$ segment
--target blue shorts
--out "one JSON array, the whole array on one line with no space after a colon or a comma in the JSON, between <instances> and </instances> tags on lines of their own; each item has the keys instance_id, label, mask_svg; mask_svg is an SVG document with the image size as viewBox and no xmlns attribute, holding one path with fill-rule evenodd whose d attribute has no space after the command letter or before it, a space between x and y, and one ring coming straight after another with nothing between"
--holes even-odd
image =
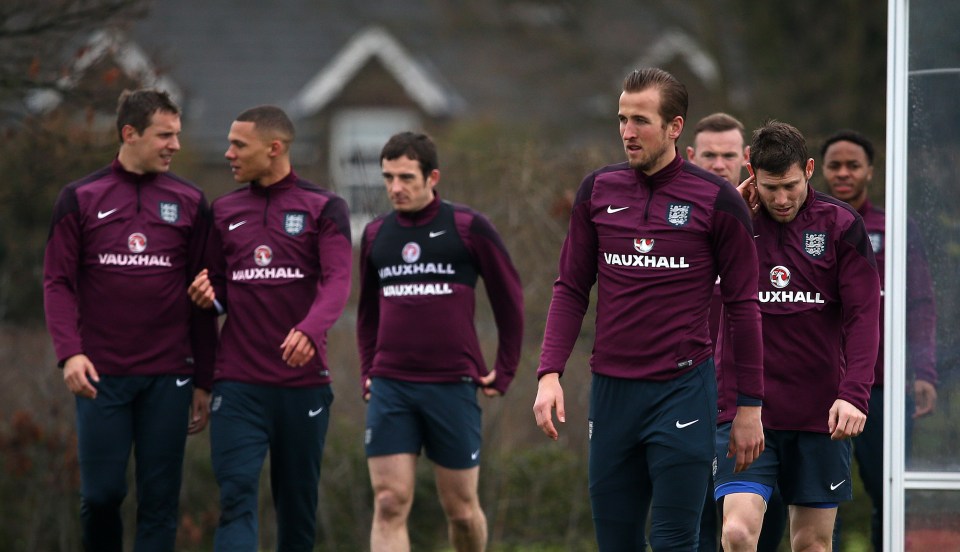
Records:
<instances>
[{"instance_id":1,"label":"blue shorts","mask_svg":"<svg viewBox=\"0 0 960 552\"><path fill-rule=\"evenodd\" d=\"M765 440L765 451L744 471L734 475L735 458L727 458L726 453L732 423L724 423L718 427L716 444L717 456L717 467L715 473L715 499L736 492L752 492L764 496L763 490L778 486L786 504L823 508L835 507L839 502L852 500L852 489L850 464L851 456L851 440L832 441L829 434L803 431L775 430L764 430ZM766 492L765 501L770 496Z\"/></svg>"},{"instance_id":2,"label":"blue shorts","mask_svg":"<svg viewBox=\"0 0 960 552\"><path fill-rule=\"evenodd\" d=\"M370 400L367 407L367 421L364 442L367 457L407 453L419 455L421 448L432 462L449 469L468 469L479 465L481 442L481 409L477 399L477 385L473 382L439 383L417 383L384 378L373 378L370 388Z\"/></svg>"}]
</instances>

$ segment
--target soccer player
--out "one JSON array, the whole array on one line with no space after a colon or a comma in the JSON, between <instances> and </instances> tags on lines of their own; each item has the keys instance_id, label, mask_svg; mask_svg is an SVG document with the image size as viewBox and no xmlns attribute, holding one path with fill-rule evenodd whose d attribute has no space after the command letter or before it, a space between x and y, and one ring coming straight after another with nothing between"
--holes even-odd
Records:
<instances>
[{"instance_id":1,"label":"soccer player","mask_svg":"<svg viewBox=\"0 0 960 552\"><path fill-rule=\"evenodd\" d=\"M131 449L134 455L137 502L136 550L173 550L186 434L199 432L206 426L216 338L215 319L192 307L185 292L193 274L200 268L209 219L207 203L200 189L169 172L172 157L179 151L180 110L165 91L146 90L126 91L119 98L116 123L120 144L116 159L109 165L63 188L56 203L44 261L44 304L47 324L67 388L75 395L81 487L81 521L83 546L88 550L119 551L122 546L121 504L127 494L126 475Z\"/></svg>"},{"instance_id":2,"label":"soccer player","mask_svg":"<svg viewBox=\"0 0 960 552\"><path fill-rule=\"evenodd\" d=\"M199 273L190 287L191 298L199 305L227 313L218 349L211 409L211 450L214 473L219 484L221 515L214 542L216 551L257 551L258 490L261 470L268 450L271 458L270 480L276 514L278 550L313 550L321 459L333 398L326 356L326 333L342 313L349 293L352 252L347 204L342 198L300 178L291 167L290 148L296 131L284 111L274 106L259 106L241 113L230 127L226 155L236 182L248 184L215 200L212 206L213 217L207 269Z\"/></svg>"},{"instance_id":3,"label":"soccer player","mask_svg":"<svg viewBox=\"0 0 960 552\"><path fill-rule=\"evenodd\" d=\"M600 550L644 550L647 512L652 507L651 546L656 550L694 550L714 453L712 444L716 430L716 382L708 322L709 301L718 274L727 318L735 330L736 369L739 396L729 452L740 470L748 466L764 447L759 408L763 394L756 255L749 213L732 184L683 160L675 146L685 123L688 93L682 83L665 71L648 67L627 75L619 101L619 130L628 161L596 170L583 180L575 199L547 321L538 371L539 385L534 411L538 426L553 440L558 437L552 411L562 424L566 417L560 377L579 333L594 282L598 287L595 341L590 365L593 375L589 421L590 447L589 479L592 510Z\"/></svg>"},{"instance_id":4,"label":"soccer player","mask_svg":"<svg viewBox=\"0 0 960 552\"><path fill-rule=\"evenodd\" d=\"M935 300L926 257L918 228L911 227L909 231L907 283L907 368L913 377L912 392L906 395L907 412L913 411L906 425L906 453L909 458L914 420L931 413L936 407L938 378L935 353L936 323ZM885 241L885 212L871 203L868 197L868 187L873 175L874 146L865 136L853 130L841 130L828 137L821 148L824 177L831 195L850 204L863 218L877 264L882 290L884 281ZM865 489L873 505L871 539L875 550L882 550L883 478L884 361L882 340L883 308L881 303L880 316L880 344L869 401L870 417L862 433L853 439L853 451Z\"/></svg>"},{"instance_id":5,"label":"soccer player","mask_svg":"<svg viewBox=\"0 0 960 552\"><path fill-rule=\"evenodd\" d=\"M870 243L862 219L849 205L814 191L809 184L814 171L814 160L808 157L804 137L795 127L773 120L754 132L750 152L749 177L739 189L756 215L754 221L760 272L759 295L763 322L764 386L763 419L766 449L749 468L737 474L734 464L721 456L737 396L735 362L728 344L737 337L727 325L722 326L718 346L719 427L717 436L718 464L715 498L723 500L722 546L727 551L756 550L767 498L776 484L789 508L792 550L829 550L838 502L851 499L850 438L863 431L879 338L880 284Z\"/></svg>"},{"instance_id":6,"label":"soccer player","mask_svg":"<svg viewBox=\"0 0 960 552\"><path fill-rule=\"evenodd\" d=\"M439 498L447 519L450 542L456 551L483 551L487 542L486 520L477 496L481 445L481 413L476 390L491 398L504 394L513 379L519 360L523 331L523 300L520 280L500 236L486 217L470 208L441 200L436 190L440 177L436 147L430 136L405 131L389 138L380 155L383 180L393 211L372 221L364 230L361 247L361 288L358 309L357 333L361 364L361 388L368 405L365 444L375 504L371 538L372 552L410 550L407 522L414 496L416 460L422 448L433 463ZM474 326L475 285L482 276L498 329L499 347L493 370L487 371Z\"/></svg>"},{"instance_id":7,"label":"soccer player","mask_svg":"<svg viewBox=\"0 0 960 552\"><path fill-rule=\"evenodd\" d=\"M744 145L744 125L729 114L718 112L702 118L694 128L693 145L686 148L687 158L690 162L723 178L736 187L740 184L742 171L749 159L749 146ZM786 525L786 507L775 487L769 500L758 545L758 552L776 552ZM700 528L699 551L704 552L716 552L718 548L717 508L712 491L707 493ZM720 323L722 300L719 285L716 285L711 299L710 312L710 335L715 347ZM710 485L712 490L713 481L711 477Z\"/></svg>"}]
</instances>

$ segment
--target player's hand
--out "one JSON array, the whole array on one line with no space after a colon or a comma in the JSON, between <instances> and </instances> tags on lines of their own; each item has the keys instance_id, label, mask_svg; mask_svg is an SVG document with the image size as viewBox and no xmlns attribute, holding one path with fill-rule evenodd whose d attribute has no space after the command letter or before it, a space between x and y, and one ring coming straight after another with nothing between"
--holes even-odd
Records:
<instances>
[{"instance_id":1,"label":"player's hand","mask_svg":"<svg viewBox=\"0 0 960 552\"><path fill-rule=\"evenodd\" d=\"M97 395L97 390L90 381L96 382L100 381L98 373L93 364L87 356L83 354L78 354L70 357L66 360L63 369L63 378L69 390L76 395L82 396L91 399L95 399Z\"/></svg>"},{"instance_id":2,"label":"player's hand","mask_svg":"<svg viewBox=\"0 0 960 552\"><path fill-rule=\"evenodd\" d=\"M209 308L213 307L215 298L215 293L211 282L210 282L207 269L202 269L196 276L194 280L188 288L188 294L192 302L200 308Z\"/></svg>"},{"instance_id":3,"label":"player's hand","mask_svg":"<svg viewBox=\"0 0 960 552\"><path fill-rule=\"evenodd\" d=\"M369 402L371 395L370 389L372 382L372 378L367 378L364 383L364 390L363 399L365 402Z\"/></svg>"},{"instance_id":4,"label":"player's hand","mask_svg":"<svg viewBox=\"0 0 960 552\"><path fill-rule=\"evenodd\" d=\"M188 434L195 434L201 432L206 426L209 420L210 410L210 393L203 389L194 386L190 421L188 427Z\"/></svg>"},{"instance_id":5,"label":"player's hand","mask_svg":"<svg viewBox=\"0 0 960 552\"><path fill-rule=\"evenodd\" d=\"M496 378L496 370L492 370L486 375L480 378L481 389L484 395L488 397L496 397L503 395L500 391L492 387L491 387Z\"/></svg>"},{"instance_id":6,"label":"player's hand","mask_svg":"<svg viewBox=\"0 0 960 552\"><path fill-rule=\"evenodd\" d=\"M300 367L304 365L314 357L316 350L312 342L308 336L299 330L292 328L280 346L282 353L282 360L292 367Z\"/></svg>"},{"instance_id":7,"label":"player's hand","mask_svg":"<svg viewBox=\"0 0 960 552\"><path fill-rule=\"evenodd\" d=\"M533 408L537 424L546 435L554 440L558 440L558 432L553 422L552 415L555 407L559 423L565 423L565 413L563 391L559 381L559 373L549 373L540 378L538 386L538 391Z\"/></svg>"},{"instance_id":8,"label":"player's hand","mask_svg":"<svg viewBox=\"0 0 960 552\"><path fill-rule=\"evenodd\" d=\"M765 441L761 419L761 406L738 406L736 415L732 423L726 458L736 458L735 462L734 473L738 473L747 469L752 462L756 460L765 448Z\"/></svg>"},{"instance_id":9,"label":"player's hand","mask_svg":"<svg viewBox=\"0 0 960 552\"><path fill-rule=\"evenodd\" d=\"M747 163L747 168L750 176L738 186L737 190L746 203L752 214L756 214L759 210L759 194L757 188L756 177L753 171L751 163Z\"/></svg>"},{"instance_id":10,"label":"player's hand","mask_svg":"<svg viewBox=\"0 0 960 552\"><path fill-rule=\"evenodd\" d=\"M912 418L916 419L933 413L936 407L938 397L936 387L930 382L917 379L914 383L914 391L915 409Z\"/></svg>"},{"instance_id":11,"label":"player's hand","mask_svg":"<svg viewBox=\"0 0 960 552\"><path fill-rule=\"evenodd\" d=\"M864 413L850 403L842 399L837 399L829 411L828 427L832 440L841 440L859 435L864 429L867 417Z\"/></svg>"}]
</instances>

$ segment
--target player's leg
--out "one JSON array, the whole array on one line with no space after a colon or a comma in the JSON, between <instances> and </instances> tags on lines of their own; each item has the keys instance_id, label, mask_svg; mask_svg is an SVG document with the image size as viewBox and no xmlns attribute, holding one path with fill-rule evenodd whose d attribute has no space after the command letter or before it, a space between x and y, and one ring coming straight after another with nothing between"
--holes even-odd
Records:
<instances>
[{"instance_id":1,"label":"player's leg","mask_svg":"<svg viewBox=\"0 0 960 552\"><path fill-rule=\"evenodd\" d=\"M643 399L657 409L657 414L649 420L643 437L652 485L652 499L650 544L656 550L691 550L696 548L699 535L699 521L715 456L716 414L717 395L714 362L709 359L673 381L646 384L648 395Z\"/></svg>"},{"instance_id":2,"label":"player's leg","mask_svg":"<svg viewBox=\"0 0 960 552\"><path fill-rule=\"evenodd\" d=\"M449 469L436 465L434 466L439 498L448 521L448 533L453 549L459 552L479 552L485 550L487 541L487 528L486 519L479 502L478 493L479 467L464 469Z\"/></svg>"},{"instance_id":3,"label":"player's leg","mask_svg":"<svg viewBox=\"0 0 960 552\"><path fill-rule=\"evenodd\" d=\"M589 449L589 487L592 513L599 550L646 550L645 525L651 499L651 487L644 451L639 441L639 421L645 417L646 405L637 398L640 382L594 375L591 386L590 413L588 423Z\"/></svg>"},{"instance_id":4,"label":"player's leg","mask_svg":"<svg viewBox=\"0 0 960 552\"><path fill-rule=\"evenodd\" d=\"M407 523L413 500L415 480L416 455L407 453L378 456L370 456L367 461L374 497L374 510L370 541L372 552L385 551L410 551L410 544Z\"/></svg>"},{"instance_id":5,"label":"player's leg","mask_svg":"<svg viewBox=\"0 0 960 552\"><path fill-rule=\"evenodd\" d=\"M141 378L143 385L134 402L134 450L137 498L137 526L135 546L136 551L170 551L174 549L178 519L178 507L184 453L193 387L182 378L174 376L149 376Z\"/></svg>"},{"instance_id":6,"label":"player's leg","mask_svg":"<svg viewBox=\"0 0 960 552\"><path fill-rule=\"evenodd\" d=\"M132 446L133 432L131 401L135 391L125 378L102 376L99 382L92 382L98 393L95 400L76 396L76 414L78 437L78 451L81 485L81 503L80 512L84 549L110 552L122 550L122 527L120 507L127 493L126 470Z\"/></svg>"},{"instance_id":7,"label":"player's leg","mask_svg":"<svg viewBox=\"0 0 960 552\"><path fill-rule=\"evenodd\" d=\"M478 486L481 445L481 411L477 398L477 387L473 382L441 384L420 384L416 386L423 424L424 447L426 455L433 463L439 498L447 519L450 541L457 552L485 550L487 541L487 523L478 498Z\"/></svg>"},{"instance_id":8,"label":"player's leg","mask_svg":"<svg viewBox=\"0 0 960 552\"><path fill-rule=\"evenodd\" d=\"M851 458L851 440L832 441L829 434L795 431L791 442L784 446L780 477L781 490L785 500L790 506L790 542L793 550L831 550L837 509L840 502L852 500L852 487L850 466Z\"/></svg>"},{"instance_id":9,"label":"player's leg","mask_svg":"<svg viewBox=\"0 0 960 552\"><path fill-rule=\"evenodd\" d=\"M723 513L722 546L725 552L757 551L757 546L766 508L766 502L759 487L749 492L733 492L722 497Z\"/></svg>"},{"instance_id":10,"label":"player's leg","mask_svg":"<svg viewBox=\"0 0 960 552\"><path fill-rule=\"evenodd\" d=\"M713 496L712 490L714 485L712 475L708 481L708 491L705 496L704 505L701 516L697 552L717 552L718 548L718 529L717 525L718 517L718 506Z\"/></svg>"},{"instance_id":11,"label":"player's leg","mask_svg":"<svg viewBox=\"0 0 960 552\"><path fill-rule=\"evenodd\" d=\"M796 505L791 505L789 508L791 549L796 551L811 552L826 552L832 550L832 537L834 523L838 507L811 507Z\"/></svg>"},{"instance_id":12,"label":"player's leg","mask_svg":"<svg viewBox=\"0 0 960 552\"><path fill-rule=\"evenodd\" d=\"M884 403L883 396L883 387L874 387L871 391L869 406L869 415L863 432L853 439L853 451L859 467L859 474L864 485L864 489L872 504L871 523L871 540L876 551L882 550L883 485L883 460L885 455L883 448ZM906 408L908 423L913 409ZM909 451L909 440L907 446Z\"/></svg>"},{"instance_id":13,"label":"player's leg","mask_svg":"<svg viewBox=\"0 0 960 552\"><path fill-rule=\"evenodd\" d=\"M768 500L757 548L757 552L777 552L787 526L788 508L783 499L778 487L775 486Z\"/></svg>"},{"instance_id":14,"label":"player's leg","mask_svg":"<svg viewBox=\"0 0 960 552\"><path fill-rule=\"evenodd\" d=\"M374 509L370 540L372 552L388 551L409 552L410 544L407 523L414 496L416 461L422 446L422 436L413 393L414 384L375 377L370 387L371 397L367 407L367 416L365 436L365 450L374 498Z\"/></svg>"},{"instance_id":15,"label":"player's leg","mask_svg":"<svg viewBox=\"0 0 960 552\"><path fill-rule=\"evenodd\" d=\"M757 549L767 505L777 480L780 453L779 432L769 430L765 431L765 450L745 471L734 473L735 459L725 457L732 423L727 422L718 427L716 440L717 462L715 498L721 503L722 517L721 541L724 550L728 552Z\"/></svg>"},{"instance_id":16,"label":"player's leg","mask_svg":"<svg viewBox=\"0 0 960 552\"><path fill-rule=\"evenodd\" d=\"M286 552L313 551L316 532L316 520L322 455L329 423L333 394L329 384L320 387L277 389L271 409L273 413L270 458L271 485L278 526L277 549Z\"/></svg>"},{"instance_id":17,"label":"player's leg","mask_svg":"<svg viewBox=\"0 0 960 552\"><path fill-rule=\"evenodd\" d=\"M244 552L257 550L257 524L259 480L269 444L269 433L265 405L270 389L242 383L222 381L216 383L212 394L210 432L212 464L220 491L220 520L215 534L214 549L218 552Z\"/></svg>"}]
</instances>

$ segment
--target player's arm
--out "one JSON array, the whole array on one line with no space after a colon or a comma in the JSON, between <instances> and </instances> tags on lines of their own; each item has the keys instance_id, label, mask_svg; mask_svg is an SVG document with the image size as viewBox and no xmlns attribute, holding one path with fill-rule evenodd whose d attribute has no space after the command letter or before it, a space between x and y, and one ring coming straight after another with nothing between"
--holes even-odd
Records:
<instances>
[{"instance_id":1,"label":"player's arm","mask_svg":"<svg viewBox=\"0 0 960 552\"><path fill-rule=\"evenodd\" d=\"M763 387L762 344L761 323L758 299L758 261L750 213L744 200L732 187L723 187L718 195L715 207L711 239L720 278L720 289L723 302L723 326L729 347L732 351L732 365L737 385L737 412L733 421L728 449L728 457L735 457L735 471L742 471L752 463L764 449L765 445L760 413L764 392Z\"/></svg>"},{"instance_id":2,"label":"player's arm","mask_svg":"<svg viewBox=\"0 0 960 552\"><path fill-rule=\"evenodd\" d=\"M350 234L349 213L346 202L341 197L333 196L326 204L317 220L318 224L317 248L320 261L320 274L317 284L316 296L305 318L295 326L281 345L281 356L288 365L296 367L304 365L312 359L316 352L316 343L321 343L324 335L342 314L349 296L352 261L352 247Z\"/></svg>"},{"instance_id":3,"label":"player's arm","mask_svg":"<svg viewBox=\"0 0 960 552\"><path fill-rule=\"evenodd\" d=\"M907 350L907 367L914 375L914 390L915 409L912 414L913 418L919 418L932 413L936 409L938 376L936 365L936 303L928 263L919 228L908 219L908 234L912 237L907 244L907 324L906 328Z\"/></svg>"},{"instance_id":4,"label":"player's arm","mask_svg":"<svg viewBox=\"0 0 960 552\"><path fill-rule=\"evenodd\" d=\"M858 215L836 242L837 252L839 293L842 306L845 366L840 383L838 396L829 413L828 428L833 439L841 439L858 435L863 429L868 411L868 399L873 381L879 343L880 282L871 245L862 220Z\"/></svg>"},{"instance_id":5,"label":"player's arm","mask_svg":"<svg viewBox=\"0 0 960 552\"><path fill-rule=\"evenodd\" d=\"M580 185L571 214L569 230L560 253L559 274L553 288L553 295L548 312L537 375L539 379L538 392L534 407L535 418L538 425L549 438L557 439L558 433L552 421L552 414L555 409L560 423L566 421L562 390L559 380L579 334L584 315L589 305L590 291L597 278L598 238L590 216L590 199L593 187L593 174Z\"/></svg>"},{"instance_id":6,"label":"player's arm","mask_svg":"<svg viewBox=\"0 0 960 552\"><path fill-rule=\"evenodd\" d=\"M79 208L75 190L68 186L60 194L54 208L54 214L44 254L44 265L43 284L45 320L52 339L59 366L64 369L64 381L72 393L91 398L96 397L96 390L91 381L95 382L99 379L94 365L84 353L79 327L78 275L80 268L80 252L83 247L82 230L79 218Z\"/></svg>"},{"instance_id":7,"label":"player's arm","mask_svg":"<svg viewBox=\"0 0 960 552\"><path fill-rule=\"evenodd\" d=\"M514 377L520 358L524 328L524 311L522 287L519 275L500 236L489 220L478 212L473 218L469 230L470 238L469 242L474 261L484 282L498 330L498 344L497 357L492 371L481 377L484 395L495 396L504 394Z\"/></svg>"},{"instance_id":8,"label":"player's arm","mask_svg":"<svg viewBox=\"0 0 960 552\"><path fill-rule=\"evenodd\" d=\"M205 199L201 194L188 242L186 272L188 294L191 298L192 304L190 312L190 338L194 361L194 388L208 391L212 390L215 355L218 337L216 312L200 305L194 298L192 287L196 280L194 276L200 272L206 261L206 247L209 240L212 225L210 211ZM206 417L195 400L191 425L194 432L202 430L206 423ZM202 274L207 275L204 268ZM199 427L195 425L203 423Z\"/></svg>"},{"instance_id":9,"label":"player's arm","mask_svg":"<svg viewBox=\"0 0 960 552\"><path fill-rule=\"evenodd\" d=\"M367 225L361 239L361 251L359 264L360 276L360 288L357 309L357 322L356 329L358 349L360 360L360 382L361 394L365 400L369 400L370 373L372 369L378 336L380 312L380 283L376 268L372 263L370 258L372 245L377 232L380 227L380 222L376 221Z\"/></svg>"}]
</instances>

